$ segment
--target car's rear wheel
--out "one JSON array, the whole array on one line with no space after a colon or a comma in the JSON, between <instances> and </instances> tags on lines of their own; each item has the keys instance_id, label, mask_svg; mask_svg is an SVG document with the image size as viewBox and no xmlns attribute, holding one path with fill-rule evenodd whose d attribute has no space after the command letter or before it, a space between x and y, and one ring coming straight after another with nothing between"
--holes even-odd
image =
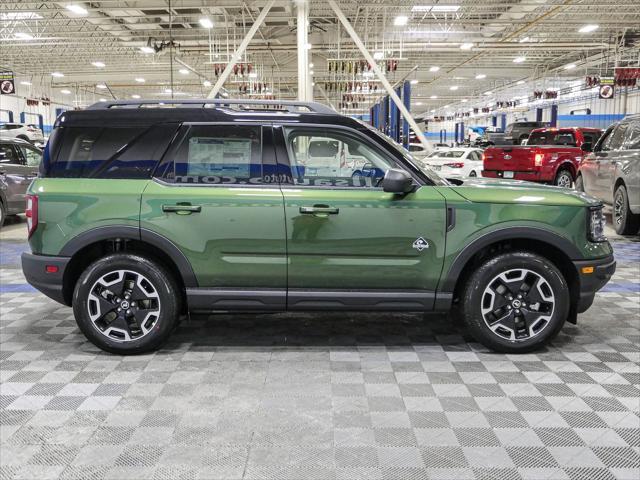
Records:
<instances>
[{"instance_id":1,"label":"car's rear wheel","mask_svg":"<svg viewBox=\"0 0 640 480\"><path fill-rule=\"evenodd\" d=\"M174 279L159 263L136 254L116 253L100 259L89 265L81 275L74 290L73 301L74 314L79 327L88 339L98 347L109 352L121 354L136 354L156 349L165 342L178 322L180 307L180 293Z\"/></svg>"},{"instance_id":2,"label":"car's rear wheel","mask_svg":"<svg viewBox=\"0 0 640 480\"><path fill-rule=\"evenodd\" d=\"M625 185L619 185L614 194L613 213L613 221L616 232L621 235L631 235L637 233L640 227L640 215L633 214L630 210L627 191Z\"/></svg>"},{"instance_id":3,"label":"car's rear wheel","mask_svg":"<svg viewBox=\"0 0 640 480\"><path fill-rule=\"evenodd\" d=\"M568 315L569 309L569 291L565 278L555 265L547 259L534 253L523 251L517 251L497 255L483 262L468 279L460 298L460 310L463 320L473 336L484 345L498 352L513 353L523 353L538 349L555 337L562 327Z\"/></svg>"},{"instance_id":4,"label":"car's rear wheel","mask_svg":"<svg viewBox=\"0 0 640 480\"><path fill-rule=\"evenodd\" d=\"M557 173L554 181L554 185L565 188L571 188L573 184L573 176L570 170L566 169L560 169Z\"/></svg>"},{"instance_id":5,"label":"car's rear wheel","mask_svg":"<svg viewBox=\"0 0 640 480\"><path fill-rule=\"evenodd\" d=\"M576 190L581 192L585 192L584 181L582 175L578 174L578 175L575 182L575 188Z\"/></svg>"},{"instance_id":6,"label":"car's rear wheel","mask_svg":"<svg viewBox=\"0 0 640 480\"><path fill-rule=\"evenodd\" d=\"M0 203L0 227L2 227L6 218L6 210L3 202L1 200Z\"/></svg>"}]
</instances>

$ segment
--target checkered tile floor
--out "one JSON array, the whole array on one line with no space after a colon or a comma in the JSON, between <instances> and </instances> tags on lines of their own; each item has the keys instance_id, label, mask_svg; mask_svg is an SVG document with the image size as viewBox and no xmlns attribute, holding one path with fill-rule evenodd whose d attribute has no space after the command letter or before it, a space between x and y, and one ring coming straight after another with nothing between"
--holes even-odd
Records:
<instances>
[{"instance_id":1,"label":"checkered tile floor","mask_svg":"<svg viewBox=\"0 0 640 480\"><path fill-rule=\"evenodd\" d=\"M186 321L162 350L150 355L126 358L105 354L88 343L77 329L70 309L50 301L26 285L18 266L18 254L26 246L21 240L3 240L0 252L0 388L1 426L0 479L236 479L516 479L640 479L640 243L615 241L619 272L575 327L568 324L550 348L535 354L517 356L490 353L442 317L425 318L412 314L223 315Z\"/></svg>"}]
</instances>

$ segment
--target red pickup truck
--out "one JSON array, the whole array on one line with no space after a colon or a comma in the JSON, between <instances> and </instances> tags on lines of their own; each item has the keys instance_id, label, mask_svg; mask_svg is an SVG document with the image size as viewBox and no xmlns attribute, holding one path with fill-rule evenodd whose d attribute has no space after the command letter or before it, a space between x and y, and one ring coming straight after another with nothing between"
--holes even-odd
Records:
<instances>
[{"instance_id":1,"label":"red pickup truck","mask_svg":"<svg viewBox=\"0 0 640 480\"><path fill-rule=\"evenodd\" d=\"M552 183L557 186L571 187L575 181L579 163L586 152L590 151L602 133L602 130L594 128L540 128L532 131L527 141L527 145L517 146L489 147L483 153L483 169L482 173L483 177L496 178L515 179L536 182Z\"/></svg>"}]
</instances>

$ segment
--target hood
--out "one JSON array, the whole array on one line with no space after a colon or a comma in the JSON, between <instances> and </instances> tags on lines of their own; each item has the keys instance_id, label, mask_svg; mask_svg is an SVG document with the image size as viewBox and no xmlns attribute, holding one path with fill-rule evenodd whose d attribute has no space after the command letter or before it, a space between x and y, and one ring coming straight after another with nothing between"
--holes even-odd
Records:
<instances>
[{"instance_id":1,"label":"hood","mask_svg":"<svg viewBox=\"0 0 640 480\"><path fill-rule=\"evenodd\" d=\"M600 205L602 201L576 190L516 180L499 180L487 178L467 178L463 179L452 179L450 188L469 201L479 203L510 203L548 205L583 206Z\"/></svg>"}]
</instances>

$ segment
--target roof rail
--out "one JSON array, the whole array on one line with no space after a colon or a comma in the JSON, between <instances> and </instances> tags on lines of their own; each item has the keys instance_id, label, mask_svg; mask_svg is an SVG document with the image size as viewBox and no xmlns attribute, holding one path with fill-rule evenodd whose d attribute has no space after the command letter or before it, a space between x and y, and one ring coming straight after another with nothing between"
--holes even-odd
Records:
<instances>
[{"instance_id":1,"label":"roof rail","mask_svg":"<svg viewBox=\"0 0 640 480\"><path fill-rule=\"evenodd\" d=\"M144 108L147 106L173 106L187 108L207 108L209 105L222 108L234 108L240 111L246 111L259 110L251 107L273 107L273 111L286 111L294 113L309 113L336 114L337 112L327 106L316 102L264 100L249 99L251 100L232 99L162 99L150 100L115 100L95 103L86 108L90 110L105 110L115 108Z\"/></svg>"}]
</instances>

